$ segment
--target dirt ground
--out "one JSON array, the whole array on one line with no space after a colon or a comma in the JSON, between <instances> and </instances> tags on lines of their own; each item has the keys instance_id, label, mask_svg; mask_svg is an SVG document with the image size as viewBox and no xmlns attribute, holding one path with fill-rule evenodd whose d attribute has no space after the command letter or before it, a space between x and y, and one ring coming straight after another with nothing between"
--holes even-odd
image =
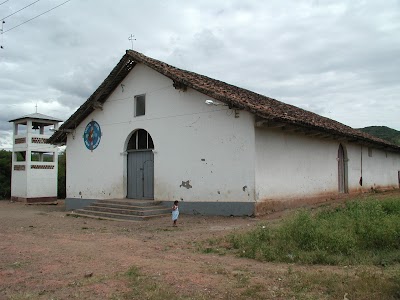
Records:
<instances>
[{"instance_id":1,"label":"dirt ground","mask_svg":"<svg viewBox=\"0 0 400 300\"><path fill-rule=\"evenodd\" d=\"M233 255L220 255L198 251L199 242L225 235L235 230L247 229L274 216L263 218L209 217L181 215L177 229L172 227L170 216L141 222L124 222L68 217L62 202L57 205L27 205L0 200L0 299L122 299L130 289L129 282L124 274L132 267L137 267L141 274L145 274L147 279L167 286L180 295L192 296L196 295L206 299L237 299L236 295L242 295L240 299L252 299L251 287L259 289L263 286L262 299L287 299L291 293L285 278L289 272L306 270L315 274L321 272L344 272L343 267L310 266L264 263L246 259L238 258ZM146 299L146 296L131 299Z\"/></svg>"}]
</instances>

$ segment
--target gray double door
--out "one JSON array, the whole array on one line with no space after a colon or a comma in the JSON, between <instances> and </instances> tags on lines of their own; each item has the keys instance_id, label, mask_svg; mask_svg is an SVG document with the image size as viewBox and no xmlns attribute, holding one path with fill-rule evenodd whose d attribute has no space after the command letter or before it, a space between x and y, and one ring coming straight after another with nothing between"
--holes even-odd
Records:
<instances>
[{"instance_id":1,"label":"gray double door","mask_svg":"<svg viewBox=\"0 0 400 300\"><path fill-rule=\"evenodd\" d=\"M128 152L128 158L127 169L128 173L127 180L127 198L136 199L154 199L154 154L150 149L145 151L136 151Z\"/></svg>"}]
</instances>

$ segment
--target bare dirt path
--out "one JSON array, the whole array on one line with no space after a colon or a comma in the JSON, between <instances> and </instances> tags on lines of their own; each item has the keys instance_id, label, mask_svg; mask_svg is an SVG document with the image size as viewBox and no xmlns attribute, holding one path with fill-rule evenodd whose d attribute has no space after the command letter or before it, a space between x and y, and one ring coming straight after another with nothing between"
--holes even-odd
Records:
<instances>
[{"instance_id":1,"label":"bare dirt path","mask_svg":"<svg viewBox=\"0 0 400 300\"><path fill-rule=\"evenodd\" d=\"M187 216L181 215L178 228L173 228L169 217L140 222L125 222L67 217L63 204L43 206L29 205L0 201L0 299L124 299L131 288L125 274L131 267L137 267L141 274L145 274L148 282L154 281L170 287L181 295L198 299L290 299L293 292L287 281L288 276L293 272L308 270L316 274L324 272L350 273L341 267L308 267L283 264L262 263L229 255L207 254L197 250L199 243L205 240L220 237L233 231L250 228L258 223L260 219L246 218ZM148 299L142 295L128 299ZM319 299L327 299L322 290Z\"/></svg>"}]
</instances>

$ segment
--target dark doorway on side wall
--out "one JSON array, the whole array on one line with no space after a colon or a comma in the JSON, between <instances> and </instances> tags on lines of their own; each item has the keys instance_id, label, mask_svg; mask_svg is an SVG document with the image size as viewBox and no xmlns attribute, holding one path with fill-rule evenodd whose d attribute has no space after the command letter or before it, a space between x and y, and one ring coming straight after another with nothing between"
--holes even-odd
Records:
<instances>
[{"instance_id":1,"label":"dark doorway on side wall","mask_svg":"<svg viewBox=\"0 0 400 300\"><path fill-rule=\"evenodd\" d=\"M337 161L338 161L338 189L339 193L348 193L348 185L347 164L347 160L346 149L344 148L342 144L339 145Z\"/></svg>"}]
</instances>

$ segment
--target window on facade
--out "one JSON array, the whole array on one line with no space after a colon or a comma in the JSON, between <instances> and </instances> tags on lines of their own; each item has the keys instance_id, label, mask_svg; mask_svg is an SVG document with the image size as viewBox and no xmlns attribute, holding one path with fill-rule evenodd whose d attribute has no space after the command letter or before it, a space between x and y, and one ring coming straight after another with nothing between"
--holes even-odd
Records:
<instances>
[{"instance_id":1,"label":"window on facade","mask_svg":"<svg viewBox=\"0 0 400 300\"><path fill-rule=\"evenodd\" d=\"M138 95L140 96L135 96L134 103L134 116L140 116L145 115L145 95Z\"/></svg>"},{"instance_id":2,"label":"window on facade","mask_svg":"<svg viewBox=\"0 0 400 300\"><path fill-rule=\"evenodd\" d=\"M27 126L25 122L25 124L18 123L15 123L14 126L14 134L17 135L21 134L25 134L27 130Z\"/></svg>"},{"instance_id":3,"label":"window on facade","mask_svg":"<svg viewBox=\"0 0 400 300\"><path fill-rule=\"evenodd\" d=\"M372 157L372 148L370 147L368 147L368 156L371 157Z\"/></svg>"},{"instance_id":4,"label":"window on facade","mask_svg":"<svg viewBox=\"0 0 400 300\"><path fill-rule=\"evenodd\" d=\"M20 151L22 152L17 152L13 153L15 154L15 161L19 162L24 161L26 161L26 152L24 151Z\"/></svg>"},{"instance_id":5,"label":"window on facade","mask_svg":"<svg viewBox=\"0 0 400 300\"><path fill-rule=\"evenodd\" d=\"M153 141L150 135L146 130L140 129L136 131L135 131L131 138L130 139L128 145L127 150L139 150L154 149L154 146Z\"/></svg>"},{"instance_id":6,"label":"window on facade","mask_svg":"<svg viewBox=\"0 0 400 300\"><path fill-rule=\"evenodd\" d=\"M54 152L42 152L32 151L31 154L31 161L42 162L54 162Z\"/></svg>"}]
</instances>

